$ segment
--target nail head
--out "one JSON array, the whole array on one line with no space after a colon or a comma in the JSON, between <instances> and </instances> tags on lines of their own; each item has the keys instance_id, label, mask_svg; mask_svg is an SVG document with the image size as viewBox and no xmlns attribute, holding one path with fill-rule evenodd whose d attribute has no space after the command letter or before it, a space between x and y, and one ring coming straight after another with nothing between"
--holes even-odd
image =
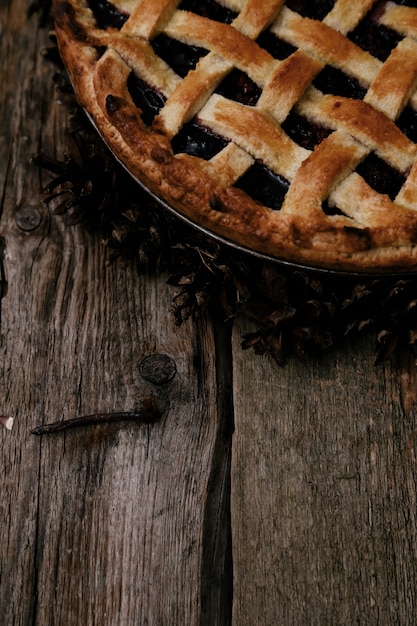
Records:
<instances>
[{"instance_id":1,"label":"nail head","mask_svg":"<svg viewBox=\"0 0 417 626\"><path fill-rule=\"evenodd\" d=\"M152 354L142 360L139 366L139 373L144 379L156 385L158 385L166 383L173 379L177 371L175 361L167 355L161 354Z\"/></svg>"},{"instance_id":2,"label":"nail head","mask_svg":"<svg viewBox=\"0 0 417 626\"><path fill-rule=\"evenodd\" d=\"M42 218L40 211L35 207L26 206L19 209L15 217L16 223L18 227L22 230L26 232L30 232L36 229L40 225Z\"/></svg>"}]
</instances>

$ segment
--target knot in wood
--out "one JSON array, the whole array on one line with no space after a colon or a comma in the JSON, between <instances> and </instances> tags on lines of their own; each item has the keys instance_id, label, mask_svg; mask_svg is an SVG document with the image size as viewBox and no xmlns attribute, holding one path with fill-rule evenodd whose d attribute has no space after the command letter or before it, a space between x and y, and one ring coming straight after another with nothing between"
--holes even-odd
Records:
<instances>
[{"instance_id":1,"label":"knot in wood","mask_svg":"<svg viewBox=\"0 0 417 626\"><path fill-rule=\"evenodd\" d=\"M139 373L144 379L156 385L160 385L168 382L174 378L177 370L175 362L172 358L167 355L161 354L152 354L142 360L139 365Z\"/></svg>"}]
</instances>

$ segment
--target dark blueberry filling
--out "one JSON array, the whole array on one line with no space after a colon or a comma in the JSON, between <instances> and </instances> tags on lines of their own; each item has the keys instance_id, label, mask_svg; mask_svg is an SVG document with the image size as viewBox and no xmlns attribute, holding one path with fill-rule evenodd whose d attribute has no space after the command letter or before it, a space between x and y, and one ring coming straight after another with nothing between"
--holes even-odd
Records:
<instances>
[{"instance_id":1,"label":"dark blueberry filling","mask_svg":"<svg viewBox=\"0 0 417 626\"><path fill-rule=\"evenodd\" d=\"M241 189L261 204L278 211L281 207L287 191L289 187L289 182L284 178L274 173L259 162L255 162L243 176L236 182L235 187Z\"/></svg>"},{"instance_id":2,"label":"dark blueberry filling","mask_svg":"<svg viewBox=\"0 0 417 626\"><path fill-rule=\"evenodd\" d=\"M284 178L274 173L258 161L252 166L234 186L244 191L258 202L274 210L279 210L282 205L290 183ZM372 153L358 166L357 171L376 192L387 195L394 200L405 181L404 177L396 170ZM322 204L323 211L328 215L344 215L337 206L330 206L326 200Z\"/></svg>"},{"instance_id":3,"label":"dark blueberry filling","mask_svg":"<svg viewBox=\"0 0 417 626\"><path fill-rule=\"evenodd\" d=\"M339 215L344 215L346 214L342 211L336 206L330 206L327 200L322 201L322 209L325 214L330 216Z\"/></svg>"},{"instance_id":4,"label":"dark blueberry filling","mask_svg":"<svg viewBox=\"0 0 417 626\"><path fill-rule=\"evenodd\" d=\"M417 112L409 106L404 108L401 114L397 120L397 125L400 129L409 139L415 143L417 143Z\"/></svg>"},{"instance_id":5,"label":"dark blueberry filling","mask_svg":"<svg viewBox=\"0 0 417 626\"><path fill-rule=\"evenodd\" d=\"M96 50L99 56L100 57L104 55L107 50L107 47L105 46L95 46L95 50Z\"/></svg>"},{"instance_id":6,"label":"dark blueberry filling","mask_svg":"<svg viewBox=\"0 0 417 626\"><path fill-rule=\"evenodd\" d=\"M365 17L353 31L347 35L349 39L361 48L382 61L386 60L390 54L393 48L397 46L402 37L392 30L371 20L369 17Z\"/></svg>"},{"instance_id":7,"label":"dark blueberry filling","mask_svg":"<svg viewBox=\"0 0 417 626\"><path fill-rule=\"evenodd\" d=\"M207 54L207 50L198 47L185 44L169 37L163 34L159 34L152 42L152 46L156 54L166 62L179 76L184 77L192 70L194 69L199 59Z\"/></svg>"},{"instance_id":8,"label":"dark blueberry filling","mask_svg":"<svg viewBox=\"0 0 417 626\"><path fill-rule=\"evenodd\" d=\"M313 82L314 86L321 91L325 93L345 97L349 97L359 99L363 99L367 90L354 78L349 76L337 69L327 65L317 76Z\"/></svg>"},{"instance_id":9,"label":"dark blueberry filling","mask_svg":"<svg viewBox=\"0 0 417 626\"><path fill-rule=\"evenodd\" d=\"M296 12L305 17L321 20L328 14L335 4L335 0L287 0L286 5L289 9Z\"/></svg>"},{"instance_id":10,"label":"dark blueberry filling","mask_svg":"<svg viewBox=\"0 0 417 626\"><path fill-rule=\"evenodd\" d=\"M381 194L387 194L393 201L405 182L405 178L400 172L378 157L371 152L357 168L356 170L374 190Z\"/></svg>"},{"instance_id":11,"label":"dark blueberry filling","mask_svg":"<svg viewBox=\"0 0 417 626\"><path fill-rule=\"evenodd\" d=\"M288 136L301 146L309 150L313 150L315 146L322 142L332 131L329 129L312 123L307 119L293 112L290 113L282 125L283 130L287 133Z\"/></svg>"},{"instance_id":12,"label":"dark blueberry filling","mask_svg":"<svg viewBox=\"0 0 417 626\"><path fill-rule=\"evenodd\" d=\"M132 72L130 73L127 83L128 90L136 106L141 110L142 114L141 116L144 123L149 126L152 122L154 118L159 112L164 105L165 99L161 94L147 85Z\"/></svg>"},{"instance_id":13,"label":"dark blueberry filling","mask_svg":"<svg viewBox=\"0 0 417 626\"><path fill-rule=\"evenodd\" d=\"M260 34L257 40L258 45L265 50L270 53L273 57L277 59L282 60L290 56L297 49L290 44L280 39L273 34L269 31L265 31Z\"/></svg>"},{"instance_id":14,"label":"dark blueberry filling","mask_svg":"<svg viewBox=\"0 0 417 626\"><path fill-rule=\"evenodd\" d=\"M234 19L238 14L222 6L213 0L206 0L205 2L201 2L201 0L183 0L178 7L180 10L191 11L201 16L206 17L214 21L230 24Z\"/></svg>"},{"instance_id":15,"label":"dark blueberry filling","mask_svg":"<svg viewBox=\"0 0 417 626\"><path fill-rule=\"evenodd\" d=\"M214 156L224 148L228 142L223 138L213 133L208 129L197 122L195 118L183 126L183 127L172 141L172 146L174 153L185 153L208 160Z\"/></svg>"},{"instance_id":16,"label":"dark blueberry filling","mask_svg":"<svg viewBox=\"0 0 417 626\"><path fill-rule=\"evenodd\" d=\"M95 17L98 27L104 30L109 27L121 29L125 22L127 21L128 17L120 12L114 5L104 0L88 0L88 4Z\"/></svg>"},{"instance_id":17,"label":"dark blueberry filling","mask_svg":"<svg viewBox=\"0 0 417 626\"><path fill-rule=\"evenodd\" d=\"M216 90L216 92L228 99L233 100L246 105L252 106L256 105L262 91L246 74L239 70L236 69L231 71L228 75L220 84Z\"/></svg>"}]
</instances>

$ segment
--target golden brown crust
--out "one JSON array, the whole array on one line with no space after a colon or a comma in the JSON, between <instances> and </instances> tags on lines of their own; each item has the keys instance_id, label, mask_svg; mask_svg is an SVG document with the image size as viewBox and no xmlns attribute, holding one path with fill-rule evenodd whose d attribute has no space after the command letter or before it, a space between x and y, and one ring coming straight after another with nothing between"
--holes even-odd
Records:
<instances>
[{"instance_id":1,"label":"golden brown crust","mask_svg":"<svg viewBox=\"0 0 417 626\"><path fill-rule=\"evenodd\" d=\"M121 30L99 28L85 0L54 0L54 21L61 54L70 73L80 104L85 107L109 147L136 178L177 211L215 234L276 258L335 269L370 271L417 269L417 146L396 127L395 120L416 92L417 72L417 42L407 37L385 64L365 53L342 35L346 28L364 15L364 2L339 0L327 17L328 24L300 17L278 0L250 0L230 27L178 9L179 1L121 0L116 4L132 15ZM280 211L259 204L245 192L233 186L256 160L287 180L290 186ZM185 154L174 154L170 140L196 112L201 122L229 141L227 147L208 161ZM159 59L147 39L161 31L188 44L209 47L211 51L183 81L167 64ZM309 85L328 61L339 67L353 67L368 91L364 101L322 94ZM374 191L354 169L373 151L406 176L411 174L394 201ZM235 66L244 71L263 91L256 106L243 105L213 93L217 85ZM334 131L312 151L297 144L280 127L291 109ZM145 124L126 87L131 71L165 96L166 104L150 127ZM278 61L253 41L267 27L300 49L283 61ZM323 211L323 201L337 208L331 215ZM341 30L337 33L332 20L338 15ZM395 7L390 2L386 13L391 20ZM404 59L404 73L397 68L400 59ZM394 97L383 91L386 83Z\"/></svg>"},{"instance_id":2,"label":"golden brown crust","mask_svg":"<svg viewBox=\"0 0 417 626\"><path fill-rule=\"evenodd\" d=\"M417 36L417 8L398 6L393 2L387 2L387 6L381 21L381 23L391 28L404 35L411 35L415 37Z\"/></svg>"}]
</instances>

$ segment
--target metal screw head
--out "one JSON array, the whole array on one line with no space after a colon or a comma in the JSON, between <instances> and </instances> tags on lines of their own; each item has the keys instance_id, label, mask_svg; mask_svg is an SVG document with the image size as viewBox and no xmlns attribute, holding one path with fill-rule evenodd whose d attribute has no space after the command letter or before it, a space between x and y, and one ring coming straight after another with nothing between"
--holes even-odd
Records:
<instances>
[{"instance_id":1,"label":"metal screw head","mask_svg":"<svg viewBox=\"0 0 417 626\"><path fill-rule=\"evenodd\" d=\"M142 360L139 365L139 373L144 379L156 385L160 385L168 382L173 379L177 371L175 361L167 355L161 354L152 354Z\"/></svg>"},{"instance_id":2,"label":"metal screw head","mask_svg":"<svg viewBox=\"0 0 417 626\"><path fill-rule=\"evenodd\" d=\"M18 227L22 230L26 232L30 232L36 229L40 224L42 220L42 215L38 208L29 206L25 206L17 210L15 217L16 223Z\"/></svg>"}]
</instances>

